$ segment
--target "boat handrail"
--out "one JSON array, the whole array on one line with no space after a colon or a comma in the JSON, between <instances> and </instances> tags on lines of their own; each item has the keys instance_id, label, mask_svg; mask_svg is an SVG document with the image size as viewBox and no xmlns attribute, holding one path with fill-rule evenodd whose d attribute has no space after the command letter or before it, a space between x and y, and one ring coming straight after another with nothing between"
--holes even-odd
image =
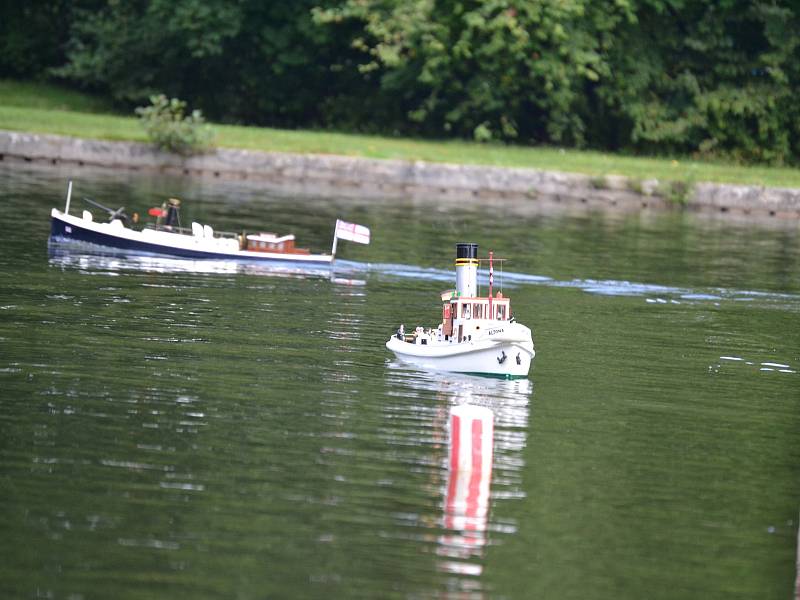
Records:
<instances>
[{"instance_id":1,"label":"boat handrail","mask_svg":"<svg viewBox=\"0 0 800 600\"><path fill-rule=\"evenodd\" d=\"M177 233L185 235L193 235L193 230L189 228L175 226L169 227L163 225L158 227L150 223L145 225L144 229L146 229L163 232L173 233ZM239 238L239 234L234 232L227 232L214 230L214 237L237 239Z\"/></svg>"}]
</instances>

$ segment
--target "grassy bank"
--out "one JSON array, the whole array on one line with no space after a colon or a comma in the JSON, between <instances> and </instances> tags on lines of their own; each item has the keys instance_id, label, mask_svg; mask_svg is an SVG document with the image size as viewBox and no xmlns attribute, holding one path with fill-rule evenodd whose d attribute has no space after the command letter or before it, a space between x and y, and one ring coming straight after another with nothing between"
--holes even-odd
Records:
<instances>
[{"instance_id":1,"label":"grassy bank","mask_svg":"<svg viewBox=\"0 0 800 600\"><path fill-rule=\"evenodd\" d=\"M294 131L240 126L214 125L217 146L263 151L332 154L384 159L396 159L530 168L581 173L599 177L610 174L622 175L638 180L651 179L699 182L703 181L800 188L800 169L748 166L680 159L676 160L634 157L596 152L550 148L489 145L459 141L432 141L312 131ZM45 85L0 81L0 129L109 140L146 141L144 133L133 116L114 114L108 103L80 94Z\"/></svg>"}]
</instances>

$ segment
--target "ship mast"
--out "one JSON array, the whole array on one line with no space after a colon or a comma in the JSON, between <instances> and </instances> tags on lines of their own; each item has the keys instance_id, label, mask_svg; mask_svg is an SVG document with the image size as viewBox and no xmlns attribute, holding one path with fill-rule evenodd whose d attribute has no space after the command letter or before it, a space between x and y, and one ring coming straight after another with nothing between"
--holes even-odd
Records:
<instances>
[{"instance_id":1,"label":"ship mast","mask_svg":"<svg viewBox=\"0 0 800 600\"><path fill-rule=\"evenodd\" d=\"M493 279L493 251L490 251L489 254L489 307L489 315L495 315L492 311Z\"/></svg>"}]
</instances>

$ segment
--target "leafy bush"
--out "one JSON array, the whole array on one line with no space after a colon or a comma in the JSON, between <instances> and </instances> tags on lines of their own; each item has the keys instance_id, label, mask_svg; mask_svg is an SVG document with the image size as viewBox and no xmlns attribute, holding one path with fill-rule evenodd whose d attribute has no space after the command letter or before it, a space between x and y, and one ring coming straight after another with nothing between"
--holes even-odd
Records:
<instances>
[{"instance_id":1,"label":"leafy bush","mask_svg":"<svg viewBox=\"0 0 800 600\"><path fill-rule=\"evenodd\" d=\"M186 116L187 103L176 98L168 99L164 94L150 96L151 106L137 107L135 111L150 140L160 149L186 156L202 153L211 147L214 134L210 127L206 125L201 111L195 110Z\"/></svg>"},{"instance_id":2,"label":"leafy bush","mask_svg":"<svg viewBox=\"0 0 800 600\"><path fill-rule=\"evenodd\" d=\"M691 177L686 180L679 180L667 181L660 183L657 189L657 194L674 205L683 207L687 205L694 191L694 182Z\"/></svg>"}]
</instances>

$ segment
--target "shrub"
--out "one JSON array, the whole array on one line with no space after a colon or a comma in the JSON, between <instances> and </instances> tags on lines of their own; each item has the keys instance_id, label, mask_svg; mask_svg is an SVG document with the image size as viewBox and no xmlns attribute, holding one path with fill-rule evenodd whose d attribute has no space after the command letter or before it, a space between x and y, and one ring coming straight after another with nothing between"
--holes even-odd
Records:
<instances>
[{"instance_id":1,"label":"shrub","mask_svg":"<svg viewBox=\"0 0 800 600\"><path fill-rule=\"evenodd\" d=\"M605 176L592 176L589 180L589 186L593 189L597 190L601 190L610 189L609 183Z\"/></svg>"},{"instance_id":2,"label":"shrub","mask_svg":"<svg viewBox=\"0 0 800 600\"><path fill-rule=\"evenodd\" d=\"M671 203L677 206L686 206L691 198L694 190L694 182L690 177L686 180L678 180L668 181L660 183L657 189L657 194Z\"/></svg>"},{"instance_id":3,"label":"shrub","mask_svg":"<svg viewBox=\"0 0 800 600\"><path fill-rule=\"evenodd\" d=\"M631 176L626 179L626 186L628 190L634 193L641 195L650 195L649 190L646 189L643 178Z\"/></svg>"},{"instance_id":4,"label":"shrub","mask_svg":"<svg viewBox=\"0 0 800 600\"><path fill-rule=\"evenodd\" d=\"M212 129L206 124L201 111L195 110L186 116L187 103L176 98L168 99L164 94L150 96L151 105L134 109L151 142L160 149L185 156L201 153L210 149L214 135Z\"/></svg>"}]
</instances>

